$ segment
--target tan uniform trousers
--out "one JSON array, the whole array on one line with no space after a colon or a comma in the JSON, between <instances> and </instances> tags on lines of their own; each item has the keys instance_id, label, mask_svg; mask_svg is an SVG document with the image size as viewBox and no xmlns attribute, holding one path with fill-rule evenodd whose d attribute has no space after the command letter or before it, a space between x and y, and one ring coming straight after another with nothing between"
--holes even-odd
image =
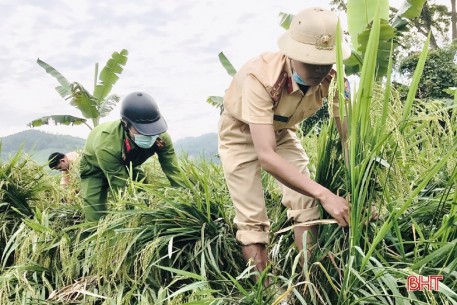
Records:
<instances>
[{"instance_id":1,"label":"tan uniform trousers","mask_svg":"<svg viewBox=\"0 0 457 305\"><path fill-rule=\"evenodd\" d=\"M236 239L243 245L248 245L256 243L269 244L269 236L270 222L267 216L264 194L261 183L261 168L254 147L248 125L238 120L232 116L224 112L221 116L219 123L219 152L223 167L225 177L229 191L235 210L235 217L234 222L237 228ZM283 197L282 203L288 210L286 215L296 223L301 223L320 218L320 209L313 198L303 195L285 186L280 183ZM298 168L303 174L310 175L307 166L309 159L304 150L294 131L289 129L284 129L276 133L277 148L276 152L282 157Z\"/></svg>"}]
</instances>

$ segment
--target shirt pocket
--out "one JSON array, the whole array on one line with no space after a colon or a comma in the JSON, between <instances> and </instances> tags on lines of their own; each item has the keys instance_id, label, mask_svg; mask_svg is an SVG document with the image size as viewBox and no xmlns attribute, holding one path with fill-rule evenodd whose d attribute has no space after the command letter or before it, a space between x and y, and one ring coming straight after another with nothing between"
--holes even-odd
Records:
<instances>
[{"instance_id":1,"label":"shirt pocket","mask_svg":"<svg viewBox=\"0 0 457 305\"><path fill-rule=\"evenodd\" d=\"M284 98L280 100L280 101L273 110L274 111L273 116L273 121L275 126L287 126L292 118L300 109L300 104L302 99L296 97L294 98Z\"/></svg>"}]
</instances>

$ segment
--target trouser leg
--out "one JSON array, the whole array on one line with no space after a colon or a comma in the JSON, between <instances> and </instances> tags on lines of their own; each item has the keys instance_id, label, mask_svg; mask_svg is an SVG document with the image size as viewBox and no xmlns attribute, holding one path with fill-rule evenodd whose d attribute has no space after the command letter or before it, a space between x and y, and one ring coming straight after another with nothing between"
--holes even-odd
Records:
<instances>
[{"instance_id":1,"label":"trouser leg","mask_svg":"<svg viewBox=\"0 0 457 305\"><path fill-rule=\"evenodd\" d=\"M283 195L282 204L288 208L287 215L295 224L303 223L320 218L320 209L315 199L297 192L279 183L281 187ZM293 131L287 130L280 138L277 153L298 169L302 173L309 177L309 171L307 167L309 160L300 142ZM305 250L305 254L309 257L312 249L317 239L317 226L298 226L294 228L294 239L298 250ZM300 260L303 265L304 257L301 256Z\"/></svg>"},{"instance_id":2,"label":"trouser leg","mask_svg":"<svg viewBox=\"0 0 457 305\"><path fill-rule=\"evenodd\" d=\"M296 223L302 223L320 218L320 208L315 199L297 192L280 183L283 196L282 202L284 206L288 208L287 214L289 219L293 220ZM278 143L276 151L279 155L297 168L300 172L309 177L309 171L307 167L309 159L296 135L294 131L290 130L285 130L278 138Z\"/></svg>"},{"instance_id":3,"label":"trouser leg","mask_svg":"<svg viewBox=\"0 0 457 305\"><path fill-rule=\"evenodd\" d=\"M253 163L249 164L244 164L239 166L235 169L230 170L224 167L224 173L229 191L235 210L235 216L234 223L237 228L236 238L241 244L246 245L257 243L265 244L269 243L269 235L270 223L267 214L261 182L260 171L258 164Z\"/></svg>"},{"instance_id":4,"label":"trouser leg","mask_svg":"<svg viewBox=\"0 0 457 305\"><path fill-rule=\"evenodd\" d=\"M99 178L86 177L81 179L81 191L83 198L83 210L85 215L86 221L97 221L106 214L107 210L107 200L108 184L106 180L107 179Z\"/></svg>"},{"instance_id":5,"label":"trouser leg","mask_svg":"<svg viewBox=\"0 0 457 305\"><path fill-rule=\"evenodd\" d=\"M266 209L261 181L261 170L249 131L245 129L246 125L230 116L223 114L219 126L219 153L221 160L227 185L235 210L235 217L234 222L237 228L236 238L242 245L259 244L267 244L269 241L269 235L270 223L268 219Z\"/></svg>"}]
</instances>

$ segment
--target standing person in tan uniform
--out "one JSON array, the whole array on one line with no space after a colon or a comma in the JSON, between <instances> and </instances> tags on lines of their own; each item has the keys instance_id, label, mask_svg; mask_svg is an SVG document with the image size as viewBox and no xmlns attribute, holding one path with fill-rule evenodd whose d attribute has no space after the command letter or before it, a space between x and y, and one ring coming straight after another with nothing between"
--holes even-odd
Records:
<instances>
[{"instance_id":1,"label":"standing person in tan uniform","mask_svg":"<svg viewBox=\"0 0 457 305\"><path fill-rule=\"evenodd\" d=\"M71 167L76 161L79 157L78 153L74 151L63 154L59 152L55 152L50 155L48 159L49 164L49 168L61 171L62 173L60 185L65 187L69 185L70 179L70 174L69 172Z\"/></svg>"},{"instance_id":2,"label":"standing person in tan uniform","mask_svg":"<svg viewBox=\"0 0 457 305\"><path fill-rule=\"evenodd\" d=\"M283 195L282 204L288 208L288 217L295 223L303 223L320 218L320 208L316 201L343 227L349 224L348 204L345 199L334 194L326 188L310 179L307 167L309 160L296 134L297 124L313 114L322 106L322 99L328 97L329 85L334 73L332 66L336 61L336 41L338 17L331 11L319 8L310 8L302 11L294 17L289 29L278 41L280 52L265 53L248 61L235 76L224 97L224 110L219 122L219 151L229 191L236 212L234 221L237 228L236 238L241 243L243 256L246 261L253 260L258 270L263 271L268 263L268 253L266 246L269 242L270 223L267 216L261 181L261 169L265 170L280 182ZM307 244L315 241L317 227L305 226L295 226L294 231L295 240L299 250L303 248L302 238L305 231L310 230L312 234L307 234ZM338 100L333 102L333 112L342 142L346 139L346 124L342 124L339 117ZM351 52L349 46L343 44L343 59L349 58Z\"/></svg>"}]
</instances>

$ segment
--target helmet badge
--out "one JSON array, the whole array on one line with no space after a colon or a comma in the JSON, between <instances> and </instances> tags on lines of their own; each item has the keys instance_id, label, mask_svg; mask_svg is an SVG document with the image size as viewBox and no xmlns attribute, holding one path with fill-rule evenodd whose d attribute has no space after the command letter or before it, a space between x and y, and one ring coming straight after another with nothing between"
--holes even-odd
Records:
<instances>
[{"instance_id":1,"label":"helmet badge","mask_svg":"<svg viewBox=\"0 0 457 305\"><path fill-rule=\"evenodd\" d=\"M317 49L322 50L333 50L335 45L335 39L332 35L326 34L321 34L317 39L315 45Z\"/></svg>"}]
</instances>

